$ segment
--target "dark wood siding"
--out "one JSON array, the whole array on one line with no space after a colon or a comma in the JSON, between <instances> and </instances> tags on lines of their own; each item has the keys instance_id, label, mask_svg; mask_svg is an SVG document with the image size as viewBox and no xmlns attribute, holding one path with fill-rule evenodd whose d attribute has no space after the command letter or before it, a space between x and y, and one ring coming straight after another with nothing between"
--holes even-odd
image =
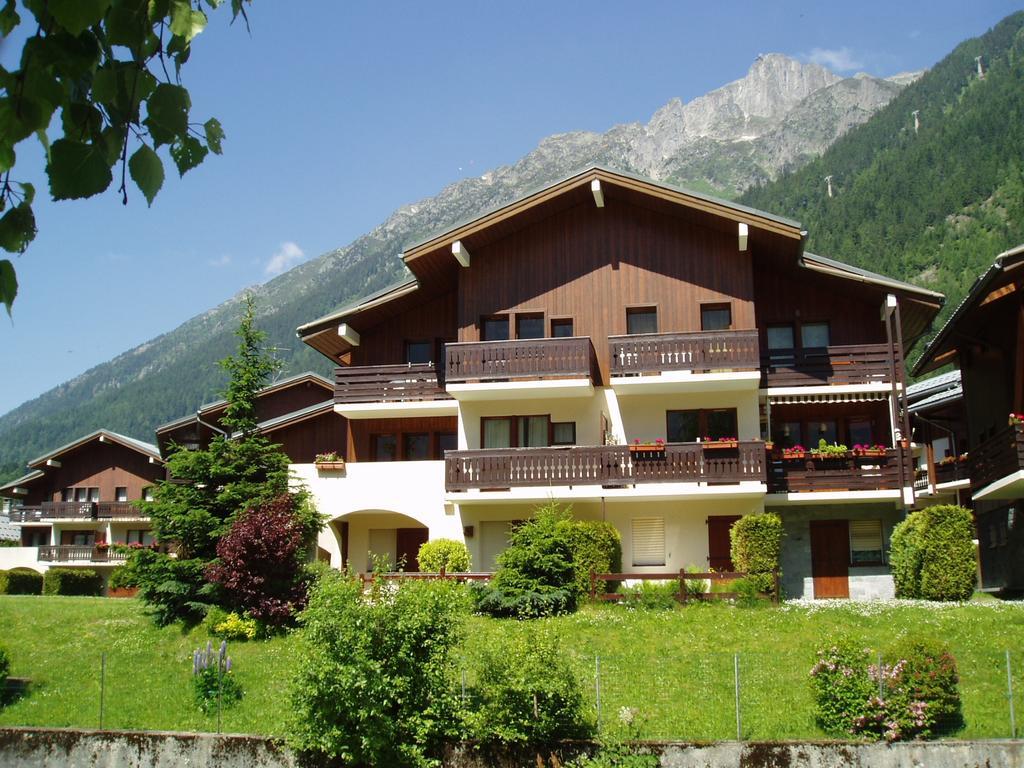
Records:
<instances>
[{"instance_id":1,"label":"dark wood siding","mask_svg":"<svg viewBox=\"0 0 1024 768\"><path fill-rule=\"evenodd\" d=\"M426 301L391 319L373 328L355 328L361 334L360 345L351 352L351 365L375 365L405 363L405 341L410 340L455 340L457 333L455 292L450 292Z\"/></svg>"},{"instance_id":2,"label":"dark wood siding","mask_svg":"<svg viewBox=\"0 0 1024 768\"><path fill-rule=\"evenodd\" d=\"M159 464L150 464L147 457L133 450L114 443L101 443L96 439L79 448L60 456L61 467L45 468L45 476L30 485L30 492L24 499L25 505L35 505L45 501L60 501L62 489L70 487L98 487L101 501L116 501L116 487L127 487L128 501L142 499L144 489L165 477L164 467Z\"/></svg>"},{"instance_id":3,"label":"dark wood siding","mask_svg":"<svg viewBox=\"0 0 1024 768\"><path fill-rule=\"evenodd\" d=\"M312 463L318 453L337 452L344 457L346 448L346 419L332 411L316 417L266 433L268 439L279 444L292 463Z\"/></svg>"},{"instance_id":4,"label":"dark wood siding","mask_svg":"<svg viewBox=\"0 0 1024 768\"><path fill-rule=\"evenodd\" d=\"M604 381L608 374L608 336L627 333L626 307L654 306L658 312L658 332L695 332L701 329L700 303L731 303L734 328L754 328L752 254L738 252L736 236L619 200L601 210L586 202L518 230L472 253L471 268L459 270L459 341L479 341L481 317L501 313L544 313L546 334L552 317L573 317L575 335L592 337Z\"/></svg>"}]
</instances>

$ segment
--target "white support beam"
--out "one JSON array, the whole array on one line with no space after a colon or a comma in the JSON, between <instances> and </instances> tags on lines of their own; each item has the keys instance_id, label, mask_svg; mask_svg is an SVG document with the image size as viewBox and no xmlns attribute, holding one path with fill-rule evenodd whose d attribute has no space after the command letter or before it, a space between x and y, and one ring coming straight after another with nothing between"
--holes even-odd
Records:
<instances>
[{"instance_id":1,"label":"white support beam","mask_svg":"<svg viewBox=\"0 0 1024 768\"><path fill-rule=\"evenodd\" d=\"M157 457L149 457L148 459L148 463L151 464L155 464L159 463L159 459L155 458Z\"/></svg>"},{"instance_id":2,"label":"white support beam","mask_svg":"<svg viewBox=\"0 0 1024 768\"><path fill-rule=\"evenodd\" d=\"M338 335L351 346L355 347L360 345L360 336L358 332L347 324L343 323L338 326Z\"/></svg>"},{"instance_id":3,"label":"white support beam","mask_svg":"<svg viewBox=\"0 0 1024 768\"><path fill-rule=\"evenodd\" d=\"M469 252L461 241L462 240L457 240L451 245L452 254L462 267L467 268L469 267L471 258Z\"/></svg>"},{"instance_id":4,"label":"white support beam","mask_svg":"<svg viewBox=\"0 0 1024 768\"><path fill-rule=\"evenodd\" d=\"M594 179L591 183L591 191L593 195L596 207L603 208L605 204L603 193L599 179Z\"/></svg>"},{"instance_id":5,"label":"white support beam","mask_svg":"<svg viewBox=\"0 0 1024 768\"><path fill-rule=\"evenodd\" d=\"M44 463L49 467L60 468L62 465L60 461L55 459L49 459Z\"/></svg>"},{"instance_id":6,"label":"white support beam","mask_svg":"<svg viewBox=\"0 0 1024 768\"><path fill-rule=\"evenodd\" d=\"M99 442L102 443L108 443L110 442L109 438L105 435L100 435L99 438Z\"/></svg>"},{"instance_id":7,"label":"white support beam","mask_svg":"<svg viewBox=\"0 0 1024 768\"><path fill-rule=\"evenodd\" d=\"M24 487L16 487L12 489L12 493L16 495L21 495L23 496L28 494L29 490Z\"/></svg>"},{"instance_id":8,"label":"white support beam","mask_svg":"<svg viewBox=\"0 0 1024 768\"><path fill-rule=\"evenodd\" d=\"M884 322L888 314L896 309L898 305L897 297L893 294L887 294L884 302L880 309L880 319Z\"/></svg>"},{"instance_id":9,"label":"white support beam","mask_svg":"<svg viewBox=\"0 0 1024 768\"><path fill-rule=\"evenodd\" d=\"M747 251L748 245L749 226L743 222L738 222L738 250L741 252Z\"/></svg>"}]
</instances>

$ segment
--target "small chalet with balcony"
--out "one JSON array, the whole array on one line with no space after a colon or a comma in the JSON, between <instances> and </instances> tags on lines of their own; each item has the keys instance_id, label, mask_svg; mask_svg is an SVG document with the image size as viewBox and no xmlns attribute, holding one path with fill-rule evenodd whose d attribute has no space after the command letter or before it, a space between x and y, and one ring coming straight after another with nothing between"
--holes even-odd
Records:
<instances>
[{"instance_id":1,"label":"small chalet with balcony","mask_svg":"<svg viewBox=\"0 0 1024 768\"><path fill-rule=\"evenodd\" d=\"M1024 244L999 255L989 269L976 281L969 293L927 348L913 370L918 375L952 364L959 368L966 416L966 443L956 450L966 453L970 492L977 528L983 589L1017 591L1024 589L1024 526L1020 520L1024 507L1024 321Z\"/></svg>"},{"instance_id":2,"label":"small chalet with balcony","mask_svg":"<svg viewBox=\"0 0 1024 768\"><path fill-rule=\"evenodd\" d=\"M149 520L138 507L138 502L149 497L150 488L165 477L165 467L156 446L107 430L101 429L36 458L29 463L30 473L0 488L0 496L10 500L10 521L20 526L21 548L0 548L0 568L29 567L41 571L56 565L86 565L100 570L123 562L129 547L154 545Z\"/></svg>"},{"instance_id":3,"label":"small chalet with balcony","mask_svg":"<svg viewBox=\"0 0 1024 768\"><path fill-rule=\"evenodd\" d=\"M593 167L408 247L402 255L410 278L298 329L301 339L336 362L334 409L346 419L347 466L344 473L326 473L309 464L294 466L332 522L320 541L335 565L366 569L373 552L415 569L415 550L429 537L465 540L476 570L492 570L513 526L551 498L571 505L575 516L611 521L621 532L626 570L659 572L689 567L729 569L729 526L741 516L775 509L785 521L783 568L787 596L833 597L892 594L886 559L889 533L915 499L903 366L904 348L923 335L942 304L942 295L806 252L798 222L605 168Z\"/></svg>"}]
</instances>

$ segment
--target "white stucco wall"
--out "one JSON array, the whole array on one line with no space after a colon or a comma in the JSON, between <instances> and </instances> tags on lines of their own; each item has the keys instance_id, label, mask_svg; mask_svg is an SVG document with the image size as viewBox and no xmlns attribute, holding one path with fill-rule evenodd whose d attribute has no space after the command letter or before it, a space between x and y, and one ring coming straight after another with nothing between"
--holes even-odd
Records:
<instances>
[{"instance_id":1,"label":"white stucco wall","mask_svg":"<svg viewBox=\"0 0 1024 768\"><path fill-rule=\"evenodd\" d=\"M38 562L38 547L1 547L0 552L0 570L10 570L16 568L29 568L41 572L45 571L49 564Z\"/></svg>"},{"instance_id":2,"label":"white stucco wall","mask_svg":"<svg viewBox=\"0 0 1024 768\"><path fill-rule=\"evenodd\" d=\"M755 389L750 391L681 393L675 394L627 395L617 397L618 409L621 415L626 441L631 442L637 438L644 442L667 438L666 431L666 411L723 408L737 408L738 438L742 440L760 440L760 423L758 397Z\"/></svg>"}]
</instances>

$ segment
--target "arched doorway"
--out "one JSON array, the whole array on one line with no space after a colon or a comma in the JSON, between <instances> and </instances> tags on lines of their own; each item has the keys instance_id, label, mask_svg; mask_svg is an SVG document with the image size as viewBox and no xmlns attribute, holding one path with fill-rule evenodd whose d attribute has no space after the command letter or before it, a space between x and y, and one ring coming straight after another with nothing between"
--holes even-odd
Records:
<instances>
[{"instance_id":1,"label":"arched doorway","mask_svg":"<svg viewBox=\"0 0 1024 768\"><path fill-rule=\"evenodd\" d=\"M355 572L372 571L374 558L386 558L389 570L419 571L418 556L419 547L429 539L429 528L421 522L407 515L387 510L359 510L338 517L331 521L330 526L338 542L343 566L348 565Z\"/></svg>"}]
</instances>

